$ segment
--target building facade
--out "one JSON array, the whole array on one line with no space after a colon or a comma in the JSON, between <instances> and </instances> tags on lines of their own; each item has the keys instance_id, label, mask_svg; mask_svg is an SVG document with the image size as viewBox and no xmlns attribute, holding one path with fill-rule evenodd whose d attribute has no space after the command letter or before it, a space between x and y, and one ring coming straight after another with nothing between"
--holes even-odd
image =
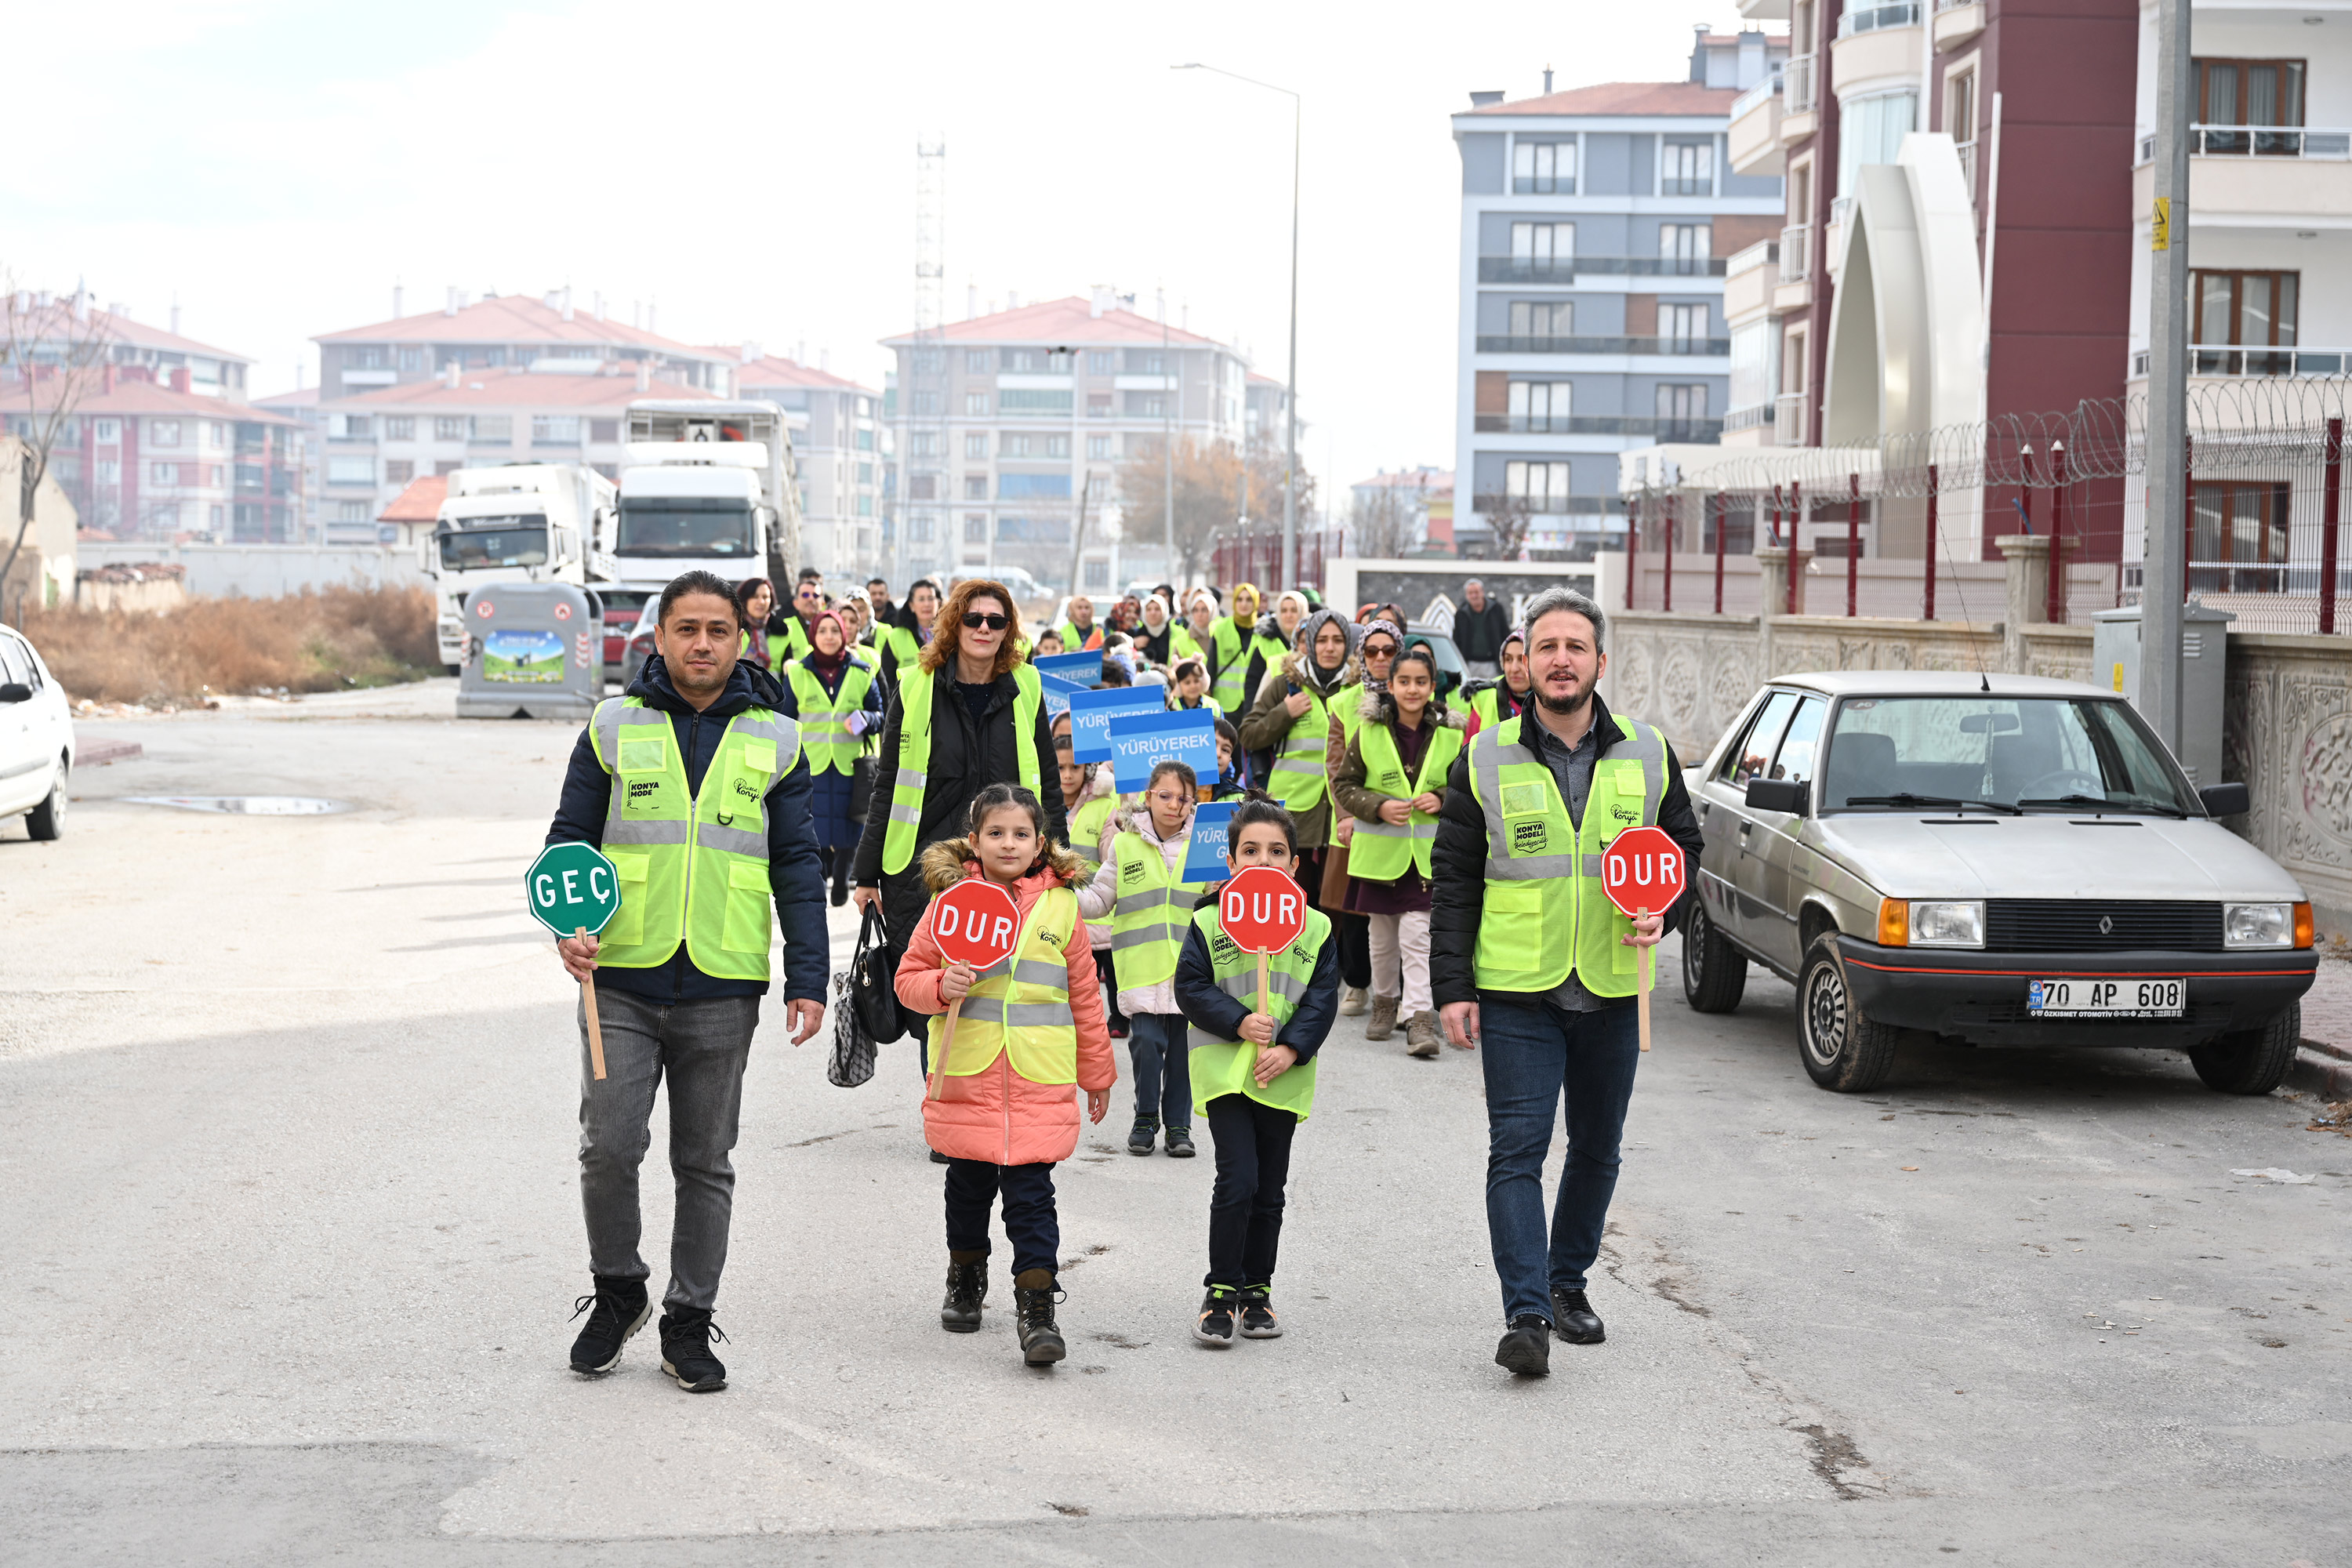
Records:
<instances>
[{"instance_id":1,"label":"building facade","mask_svg":"<svg viewBox=\"0 0 2352 1568\"><path fill-rule=\"evenodd\" d=\"M1252 410L1276 428L1263 439L1280 440L1283 403L1278 383L1253 390L1247 362L1235 348L1137 313L1129 298L1097 288L1089 299L1071 296L945 324L942 349L919 348L912 334L883 340L898 357L890 414L899 470L895 568L899 577L977 574L1018 565L1047 586L1067 589L1081 523L1087 534L1076 589L1101 593L1133 576L1167 570L1162 541L1122 541L1116 476L1120 462L1174 440L1242 443ZM918 367L918 353L943 353L944 365Z\"/></svg>"},{"instance_id":2,"label":"building facade","mask_svg":"<svg viewBox=\"0 0 2352 1568\"><path fill-rule=\"evenodd\" d=\"M733 371L737 397L769 399L784 407L792 423L803 510L802 540L805 563L835 576L866 578L884 570L882 528L893 432L884 417L884 393L784 356L762 353L756 343L740 347Z\"/></svg>"},{"instance_id":3,"label":"building facade","mask_svg":"<svg viewBox=\"0 0 2352 1568\"><path fill-rule=\"evenodd\" d=\"M1475 553L1492 538L1488 520L1502 507L1526 515L1530 551L1584 555L1623 531L1617 453L1657 441L1713 442L1722 426L1731 364L1723 299L1727 258L1779 230L1782 203L1779 179L1730 168L1724 145L1728 111L1744 89L1769 78L1786 54L1785 40L1756 31L1721 37L1700 32L1685 81L1609 84L1550 92L1510 102L1499 92L1472 93L1473 107L1452 121L1463 173L1456 468L1472 499L1454 527L1464 552Z\"/></svg>"}]
</instances>

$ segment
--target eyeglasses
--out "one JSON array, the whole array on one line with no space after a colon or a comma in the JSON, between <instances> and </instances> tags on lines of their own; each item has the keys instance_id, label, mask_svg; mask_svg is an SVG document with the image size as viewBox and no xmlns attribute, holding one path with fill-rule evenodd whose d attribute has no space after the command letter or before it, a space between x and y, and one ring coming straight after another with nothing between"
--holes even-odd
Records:
<instances>
[{"instance_id":1,"label":"eyeglasses","mask_svg":"<svg viewBox=\"0 0 2352 1568\"><path fill-rule=\"evenodd\" d=\"M1006 615L969 612L962 618L962 626L969 629L988 629L995 631L1003 631L1010 626L1010 619Z\"/></svg>"}]
</instances>

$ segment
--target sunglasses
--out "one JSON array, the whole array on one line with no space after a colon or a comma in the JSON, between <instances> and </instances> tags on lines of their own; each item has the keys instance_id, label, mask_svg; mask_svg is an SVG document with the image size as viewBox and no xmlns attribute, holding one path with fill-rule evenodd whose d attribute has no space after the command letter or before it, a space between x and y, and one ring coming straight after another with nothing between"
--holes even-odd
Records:
<instances>
[{"instance_id":1,"label":"sunglasses","mask_svg":"<svg viewBox=\"0 0 2352 1568\"><path fill-rule=\"evenodd\" d=\"M1398 650L1394 644L1366 644L1361 651L1367 658L1388 657L1393 656Z\"/></svg>"},{"instance_id":2,"label":"sunglasses","mask_svg":"<svg viewBox=\"0 0 2352 1568\"><path fill-rule=\"evenodd\" d=\"M969 629L981 629L984 627L993 631L1003 631L1010 626L1010 619L1006 615L969 612L962 618L962 626Z\"/></svg>"}]
</instances>

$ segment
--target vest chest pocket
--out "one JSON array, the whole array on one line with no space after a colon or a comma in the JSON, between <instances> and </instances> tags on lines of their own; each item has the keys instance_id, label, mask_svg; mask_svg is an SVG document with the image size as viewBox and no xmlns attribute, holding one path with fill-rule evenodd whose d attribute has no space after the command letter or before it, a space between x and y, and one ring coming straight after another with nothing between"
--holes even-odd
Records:
<instances>
[{"instance_id":1,"label":"vest chest pocket","mask_svg":"<svg viewBox=\"0 0 2352 1568\"><path fill-rule=\"evenodd\" d=\"M649 856L608 848L606 853L614 864L621 900L620 907L601 935L604 945L632 946L643 940L650 863Z\"/></svg>"},{"instance_id":2,"label":"vest chest pocket","mask_svg":"<svg viewBox=\"0 0 2352 1568\"><path fill-rule=\"evenodd\" d=\"M729 952L767 953L772 927L770 910L771 885L765 864L739 860L728 864L728 888L719 944Z\"/></svg>"}]
</instances>

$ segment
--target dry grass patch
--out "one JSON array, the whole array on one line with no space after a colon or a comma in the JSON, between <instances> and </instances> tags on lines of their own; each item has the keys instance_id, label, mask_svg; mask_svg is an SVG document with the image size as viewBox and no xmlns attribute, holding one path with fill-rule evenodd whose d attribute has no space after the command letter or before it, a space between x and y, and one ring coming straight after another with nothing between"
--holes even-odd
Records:
<instances>
[{"instance_id":1,"label":"dry grass patch","mask_svg":"<svg viewBox=\"0 0 2352 1568\"><path fill-rule=\"evenodd\" d=\"M205 693L308 692L391 684L440 673L433 598L423 589L331 587L275 599L202 598L161 614L62 609L27 613L24 629L72 698L103 701L185 704L201 701Z\"/></svg>"}]
</instances>

